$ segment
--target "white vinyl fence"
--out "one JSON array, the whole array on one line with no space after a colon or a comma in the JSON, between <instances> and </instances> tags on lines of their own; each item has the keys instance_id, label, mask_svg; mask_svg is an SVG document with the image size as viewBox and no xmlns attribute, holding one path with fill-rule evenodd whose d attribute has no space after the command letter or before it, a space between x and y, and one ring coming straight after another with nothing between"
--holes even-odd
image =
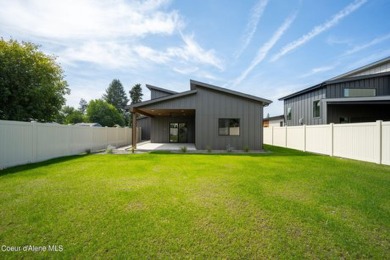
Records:
<instances>
[{"instance_id":1,"label":"white vinyl fence","mask_svg":"<svg viewBox=\"0 0 390 260\"><path fill-rule=\"evenodd\" d=\"M309 126L277 127L272 127L264 128L264 143L266 144L290 148L305 151L358 160L390 165L390 122L377 121L373 123L340 124L318 125Z\"/></svg>"},{"instance_id":2,"label":"white vinyl fence","mask_svg":"<svg viewBox=\"0 0 390 260\"><path fill-rule=\"evenodd\" d=\"M0 120L0 169L17 165L42 161L53 158L78 154L88 151L94 151L104 149L109 145L118 146L131 145L132 129L128 128L89 127L83 126L73 126L49 124L12 121L6 121ZM140 141L140 129L137 129L137 136Z\"/></svg>"}]
</instances>

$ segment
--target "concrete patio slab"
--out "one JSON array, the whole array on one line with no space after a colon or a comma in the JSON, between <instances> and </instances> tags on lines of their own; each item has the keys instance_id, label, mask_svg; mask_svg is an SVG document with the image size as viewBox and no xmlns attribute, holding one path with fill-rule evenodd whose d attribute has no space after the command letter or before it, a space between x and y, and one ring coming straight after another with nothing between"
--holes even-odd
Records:
<instances>
[{"instance_id":1,"label":"concrete patio slab","mask_svg":"<svg viewBox=\"0 0 390 260\"><path fill-rule=\"evenodd\" d=\"M195 144L191 143L152 143L149 141L145 142L139 143L137 145L137 151L180 151L183 146L187 147L187 151L196 151Z\"/></svg>"}]
</instances>

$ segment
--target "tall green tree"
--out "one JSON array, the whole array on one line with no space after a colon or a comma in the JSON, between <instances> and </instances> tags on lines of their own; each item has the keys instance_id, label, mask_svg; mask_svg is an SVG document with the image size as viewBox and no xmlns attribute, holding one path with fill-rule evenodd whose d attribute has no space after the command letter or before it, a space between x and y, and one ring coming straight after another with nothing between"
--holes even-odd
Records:
<instances>
[{"instance_id":1,"label":"tall green tree","mask_svg":"<svg viewBox=\"0 0 390 260\"><path fill-rule=\"evenodd\" d=\"M127 104L129 100L127 97L126 93L124 90L122 83L118 79L114 79L106 90L106 92L103 96L103 100L113 105L119 112L123 113Z\"/></svg>"},{"instance_id":2,"label":"tall green tree","mask_svg":"<svg viewBox=\"0 0 390 260\"><path fill-rule=\"evenodd\" d=\"M143 94L142 91L141 84L135 84L129 92L131 101L131 104L134 104L142 102L142 98ZM127 114L128 120L128 124L131 128L133 119L133 114Z\"/></svg>"},{"instance_id":3,"label":"tall green tree","mask_svg":"<svg viewBox=\"0 0 390 260\"><path fill-rule=\"evenodd\" d=\"M86 112L86 108L87 110L88 103L85 99L81 98L79 103L79 107L78 110L83 114L87 113Z\"/></svg>"},{"instance_id":4,"label":"tall green tree","mask_svg":"<svg viewBox=\"0 0 390 260\"><path fill-rule=\"evenodd\" d=\"M123 126L124 126L124 120L122 114L111 104L105 101L100 99L95 99L97 100L91 100L88 105L87 110L87 118L89 122L98 123L99 123L103 126L113 127L116 124Z\"/></svg>"},{"instance_id":5,"label":"tall green tree","mask_svg":"<svg viewBox=\"0 0 390 260\"><path fill-rule=\"evenodd\" d=\"M135 84L129 92L131 101L131 105L132 104L140 103L142 100L143 93L142 92L141 84Z\"/></svg>"},{"instance_id":6,"label":"tall green tree","mask_svg":"<svg viewBox=\"0 0 390 260\"><path fill-rule=\"evenodd\" d=\"M61 113L64 117L64 119L63 123L66 124L74 124L84 122L84 116L82 112L78 110L73 107L68 106L64 106L61 111Z\"/></svg>"},{"instance_id":7,"label":"tall green tree","mask_svg":"<svg viewBox=\"0 0 390 260\"><path fill-rule=\"evenodd\" d=\"M70 93L67 83L64 78L64 73L54 56L50 56L39 50L39 46L32 43L26 42L19 43L18 41L12 40L7 41L2 38L0 40L0 119L9 120L13 120L28 121L32 119L40 121L52 121L56 119L62 106L65 104L65 95Z\"/></svg>"}]
</instances>

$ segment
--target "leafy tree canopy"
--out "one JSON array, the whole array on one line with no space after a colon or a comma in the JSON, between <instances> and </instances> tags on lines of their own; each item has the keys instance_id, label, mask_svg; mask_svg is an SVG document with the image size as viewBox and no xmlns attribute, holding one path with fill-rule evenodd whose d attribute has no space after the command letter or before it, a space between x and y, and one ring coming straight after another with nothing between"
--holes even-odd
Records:
<instances>
[{"instance_id":1,"label":"leafy tree canopy","mask_svg":"<svg viewBox=\"0 0 390 260\"><path fill-rule=\"evenodd\" d=\"M129 100L127 97L126 93L124 90L122 83L118 79L114 79L106 90L106 92L103 96L103 100L113 105L118 111L123 112Z\"/></svg>"},{"instance_id":2,"label":"leafy tree canopy","mask_svg":"<svg viewBox=\"0 0 390 260\"><path fill-rule=\"evenodd\" d=\"M143 94L142 91L141 84L137 84L132 87L132 88L129 92L131 100L131 104L141 103Z\"/></svg>"},{"instance_id":3,"label":"leafy tree canopy","mask_svg":"<svg viewBox=\"0 0 390 260\"><path fill-rule=\"evenodd\" d=\"M56 122L58 123L65 124L74 124L84 122L85 120L83 113L80 111L75 109L75 108L69 106L65 106L61 109L60 114L57 118Z\"/></svg>"},{"instance_id":4,"label":"leafy tree canopy","mask_svg":"<svg viewBox=\"0 0 390 260\"><path fill-rule=\"evenodd\" d=\"M64 79L64 73L60 65L56 63L56 58L45 54L39 50L39 46L32 43L26 42L19 43L18 41L12 40L7 41L2 38L0 40L0 119L9 120L13 120L28 121L32 119L40 121L53 121L58 115L61 108L65 103L65 95L70 93L67 82Z\"/></svg>"},{"instance_id":5,"label":"leafy tree canopy","mask_svg":"<svg viewBox=\"0 0 390 260\"><path fill-rule=\"evenodd\" d=\"M99 123L103 126L113 127L116 123L117 124L124 126L124 121L123 117L119 111L111 104L105 101L100 99L95 99L97 100L91 100L88 105L87 110L87 118L89 122L98 123Z\"/></svg>"}]
</instances>

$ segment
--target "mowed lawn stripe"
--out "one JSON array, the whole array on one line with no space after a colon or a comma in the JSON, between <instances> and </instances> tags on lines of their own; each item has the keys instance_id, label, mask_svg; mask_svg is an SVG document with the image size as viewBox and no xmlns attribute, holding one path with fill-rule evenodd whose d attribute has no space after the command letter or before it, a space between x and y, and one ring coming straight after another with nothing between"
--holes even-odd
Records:
<instances>
[{"instance_id":1,"label":"mowed lawn stripe","mask_svg":"<svg viewBox=\"0 0 390 260\"><path fill-rule=\"evenodd\" d=\"M38 246L59 245L64 246L62 252L0 252L0 256L13 258L28 257L92 257L111 258L116 257L139 258L353 258L388 258L390 244L390 167L324 156L267 146L270 153L257 155L251 154L203 154L149 154L76 156L57 159L46 162L7 169L0 172L0 244L10 246L34 245Z\"/></svg>"}]
</instances>

